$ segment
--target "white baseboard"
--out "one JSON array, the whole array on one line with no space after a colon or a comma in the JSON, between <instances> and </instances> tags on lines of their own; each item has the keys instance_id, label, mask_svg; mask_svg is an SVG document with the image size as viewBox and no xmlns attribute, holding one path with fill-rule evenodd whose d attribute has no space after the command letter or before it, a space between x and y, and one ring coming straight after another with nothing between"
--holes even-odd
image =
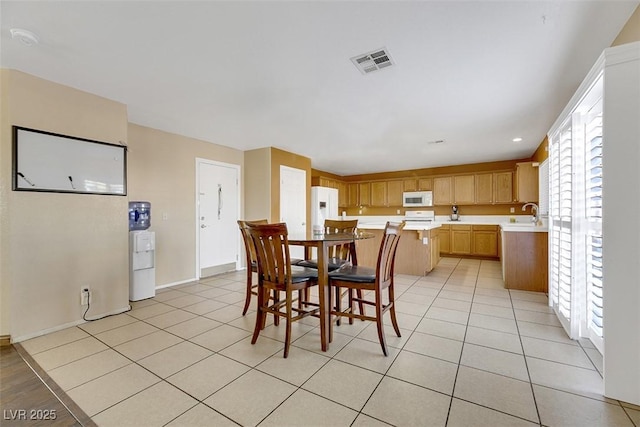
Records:
<instances>
[{"instance_id":1,"label":"white baseboard","mask_svg":"<svg viewBox=\"0 0 640 427\"><path fill-rule=\"evenodd\" d=\"M82 319L80 319L75 321L60 325L54 327L39 331L14 338L12 336L12 342L16 343L44 335L62 330L71 327L80 325L88 322ZM130 310L130 305L125 308L118 309L111 312L101 314L99 317L101 318L106 316L124 313Z\"/></svg>"},{"instance_id":2,"label":"white baseboard","mask_svg":"<svg viewBox=\"0 0 640 427\"><path fill-rule=\"evenodd\" d=\"M199 279L193 278L189 279L183 280L182 281L178 281L162 285L158 286L156 286L156 289L161 289L175 286L191 282L195 282Z\"/></svg>"}]
</instances>

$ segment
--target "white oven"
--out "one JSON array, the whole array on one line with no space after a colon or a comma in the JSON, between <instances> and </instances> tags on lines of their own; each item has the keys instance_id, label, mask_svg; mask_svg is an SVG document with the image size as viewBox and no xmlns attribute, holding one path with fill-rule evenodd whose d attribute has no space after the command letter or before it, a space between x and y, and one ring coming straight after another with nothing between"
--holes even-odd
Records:
<instances>
[{"instance_id":1,"label":"white oven","mask_svg":"<svg viewBox=\"0 0 640 427\"><path fill-rule=\"evenodd\" d=\"M403 192L403 207L418 207L433 206L433 200L432 191L421 191L417 192Z\"/></svg>"}]
</instances>

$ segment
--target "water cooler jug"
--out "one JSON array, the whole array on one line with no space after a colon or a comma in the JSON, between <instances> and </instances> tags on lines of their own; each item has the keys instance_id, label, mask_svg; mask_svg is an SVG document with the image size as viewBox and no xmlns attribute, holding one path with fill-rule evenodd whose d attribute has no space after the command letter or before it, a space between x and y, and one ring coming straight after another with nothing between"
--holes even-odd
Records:
<instances>
[{"instance_id":1,"label":"water cooler jug","mask_svg":"<svg viewBox=\"0 0 640 427\"><path fill-rule=\"evenodd\" d=\"M150 227L151 213L151 207L149 202L129 202L129 219L130 241L129 245L130 253L130 301L135 301L155 297L155 232L146 231Z\"/></svg>"}]
</instances>

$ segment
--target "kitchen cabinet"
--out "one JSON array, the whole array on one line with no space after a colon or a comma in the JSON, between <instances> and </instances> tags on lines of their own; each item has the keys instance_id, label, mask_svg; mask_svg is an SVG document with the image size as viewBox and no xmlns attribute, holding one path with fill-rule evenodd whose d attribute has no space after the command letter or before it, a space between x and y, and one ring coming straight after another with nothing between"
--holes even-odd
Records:
<instances>
[{"instance_id":1,"label":"kitchen cabinet","mask_svg":"<svg viewBox=\"0 0 640 427\"><path fill-rule=\"evenodd\" d=\"M439 230L438 236L440 252L441 256L449 254L475 256L485 258L498 258L499 254L499 227L495 225L448 224L444 224Z\"/></svg>"},{"instance_id":2,"label":"kitchen cabinet","mask_svg":"<svg viewBox=\"0 0 640 427\"><path fill-rule=\"evenodd\" d=\"M472 255L488 257L498 257L498 226L494 225L472 225Z\"/></svg>"},{"instance_id":3,"label":"kitchen cabinet","mask_svg":"<svg viewBox=\"0 0 640 427\"><path fill-rule=\"evenodd\" d=\"M524 162L516 164L516 201L521 203L534 202L538 202L538 162Z\"/></svg>"},{"instance_id":4,"label":"kitchen cabinet","mask_svg":"<svg viewBox=\"0 0 640 427\"><path fill-rule=\"evenodd\" d=\"M358 189L359 189L359 184L355 183L348 183L347 186L347 195L348 199L347 203L347 207L358 207L360 206Z\"/></svg>"},{"instance_id":5,"label":"kitchen cabinet","mask_svg":"<svg viewBox=\"0 0 640 427\"><path fill-rule=\"evenodd\" d=\"M403 205L403 181L397 180L392 181L387 181L387 206L400 207Z\"/></svg>"},{"instance_id":6,"label":"kitchen cabinet","mask_svg":"<svg viewBox=\"0 0 640 427\"><path fill-rule=\"evenodd\" d=\"M475 174L475 204L494 204L494 173L485 173L483 174Z\"/></svg>"},{"instance_id":7,"label":"kitchen cabinet","mask_svg":"<svg viewBox=\"0 0 640 427\"><path fill-rule=\"evenodd\" d=\"M454 186L453 195L454 195L453 200L455 204L468 205L475 203L475 179L474 175L462 175L458 176L453 176L453 188Z\"/></svg>"},{"instance_id":8,"label":"kitchen cabinet","mask_svg":"<svg viewBox=\"0 0 640 427\"><path fill-rule=\"evenodd\" d=\"M433 179L433 199L434 205L451 205L453 201L452 192L452 179L451 175L446 177L437 177Z\"/></svg>"},{"instance_id":9,"label":"kitchen cabinet","mask_svg":"<svg viewBox=\"0 0 640 427\"><path fill-rule=\"evenodd\" d=\"M432 191L433 189L433 179L431 178L419 178L417 184L417 190L420 191Z\"/></svg>"},{"instance_id":10,"label":"kitchen cabinet","mask_svg":"<svg viewBox=\"0 0 640 427\"><path fill-rule=\"evenodd\" d=\"M402 181L403 185L403 191L407 192L416 191L417 191L418 186L417 181L418 180L414 178L412 179L405 179Z\"/></svg>"},{"instance_id":11,"label":"kitchen cabinet","mask_svg":"<svg viewBox=\"0 0 640 427\"><path fill-rule=\"evenodd\" d=\"M498 172L494 173L494 203L512 203L514 199L513 190L513 171L506 171L504 172Z\"/></svg>"},{"instance_id":12,"label":"kitchen cabinet","mask_svg":"<svg viewBox=\"0 0 640 427\"><path fill-rule=\"evenodd\" d=\"M505 286L508 289L543 292L548 292L548 232L511 232L502 230L503 248L503 256L502 260Z\"/></svg>"},{"instance_id":13,"label":"kitchen cabinet","mask_svg":"<svg viewBox=\"0 0 640 427\"><path fill-rule=\"evenodd\" d=\"M503 172L487 173L475 174L475 204L490 204L513 203L513 171L505 171Z\"/></svg>"},{"instance_id":14,"label":"kitchen cabinet","mask_svg":"<svg viewBox=\"0 0 640 427\"><path fill-rule=\"evenodd\" d=\"M371 206L371 186L369 182L364 183L358 183L358 194L359 206Z\"/></svg>"},{"instance_id":15,"label":"kitchen cabinet","mask_svg":"<svg viewBox=\"0 0 640 427\"><path fill-rule=\"evenodd\" d=\"M348 188L346 183L342 182L338 182L338 206L341 207L347 207L348 205Z\"/></svg>"},{"instance_id":16,"label":"kitchen cabinet","mask_svg":"<svg viewBox=\"0 0 640 427\"><path fill-rule=\"evenodd\" d=\"M433 191L433 178L422 177L424 178L403 179L403 191Z\"/></svg>"},{"instance_id":17,"label":"kitchen cabinet","mask_svg":"<svg viewBox=\"0 0 640 427\"><path fill-rule=\"evenodd\" d=\"M439 245L441 254L451 254L450 235L450 225L442 225L439 230Z\"/></svg>"},{"instance_id":18,"label":"kitchen cabinet","mask_svg":"<svg viewBox=\"0 0 640 427\"><path fill-rule=\"evenodd\" d=\"M382 181L378 182L370 182L370 205L374 207L383 207L387 206L387 182Z\"/></svg>"},{"instance_id":19,"label":"kitchen cabinet","mask_svg":"<svg viewBox=\"0 0 640 427\"><path fill-rule=\"evenodd\" d=\"M454 254L467 255L471 255L472 251L471 242L472 238L471 225L451 225L451 239L450 237L451 253Z\"/></svg>"}]
</instances>

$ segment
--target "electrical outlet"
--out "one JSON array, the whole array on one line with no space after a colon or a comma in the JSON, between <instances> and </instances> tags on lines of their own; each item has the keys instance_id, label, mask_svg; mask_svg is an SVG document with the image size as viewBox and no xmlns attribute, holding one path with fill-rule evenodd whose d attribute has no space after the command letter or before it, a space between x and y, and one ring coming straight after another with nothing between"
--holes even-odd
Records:
<instances>
[{"instance_id":1,"label":"electrical outlet","mask_svg":"<svg viewBox=\"0 0 640 427\"><path fill-rule=\"evenodd\" d=\"M84 287L86 288L82 288L81 293L81 305L84 306L88 305L90 303L90 299L91 295L88 287Z\"/></svg>"},{"instance_id":2,"label":"electrical outlet","mask_svg":"<svg viewBox=\"0 0 640 427\"><path fill-rule=\"evenodd\" d=\"M515 208L513 207L510 208L510 213L515 213Z\"/></svg>"}]
</instances>

